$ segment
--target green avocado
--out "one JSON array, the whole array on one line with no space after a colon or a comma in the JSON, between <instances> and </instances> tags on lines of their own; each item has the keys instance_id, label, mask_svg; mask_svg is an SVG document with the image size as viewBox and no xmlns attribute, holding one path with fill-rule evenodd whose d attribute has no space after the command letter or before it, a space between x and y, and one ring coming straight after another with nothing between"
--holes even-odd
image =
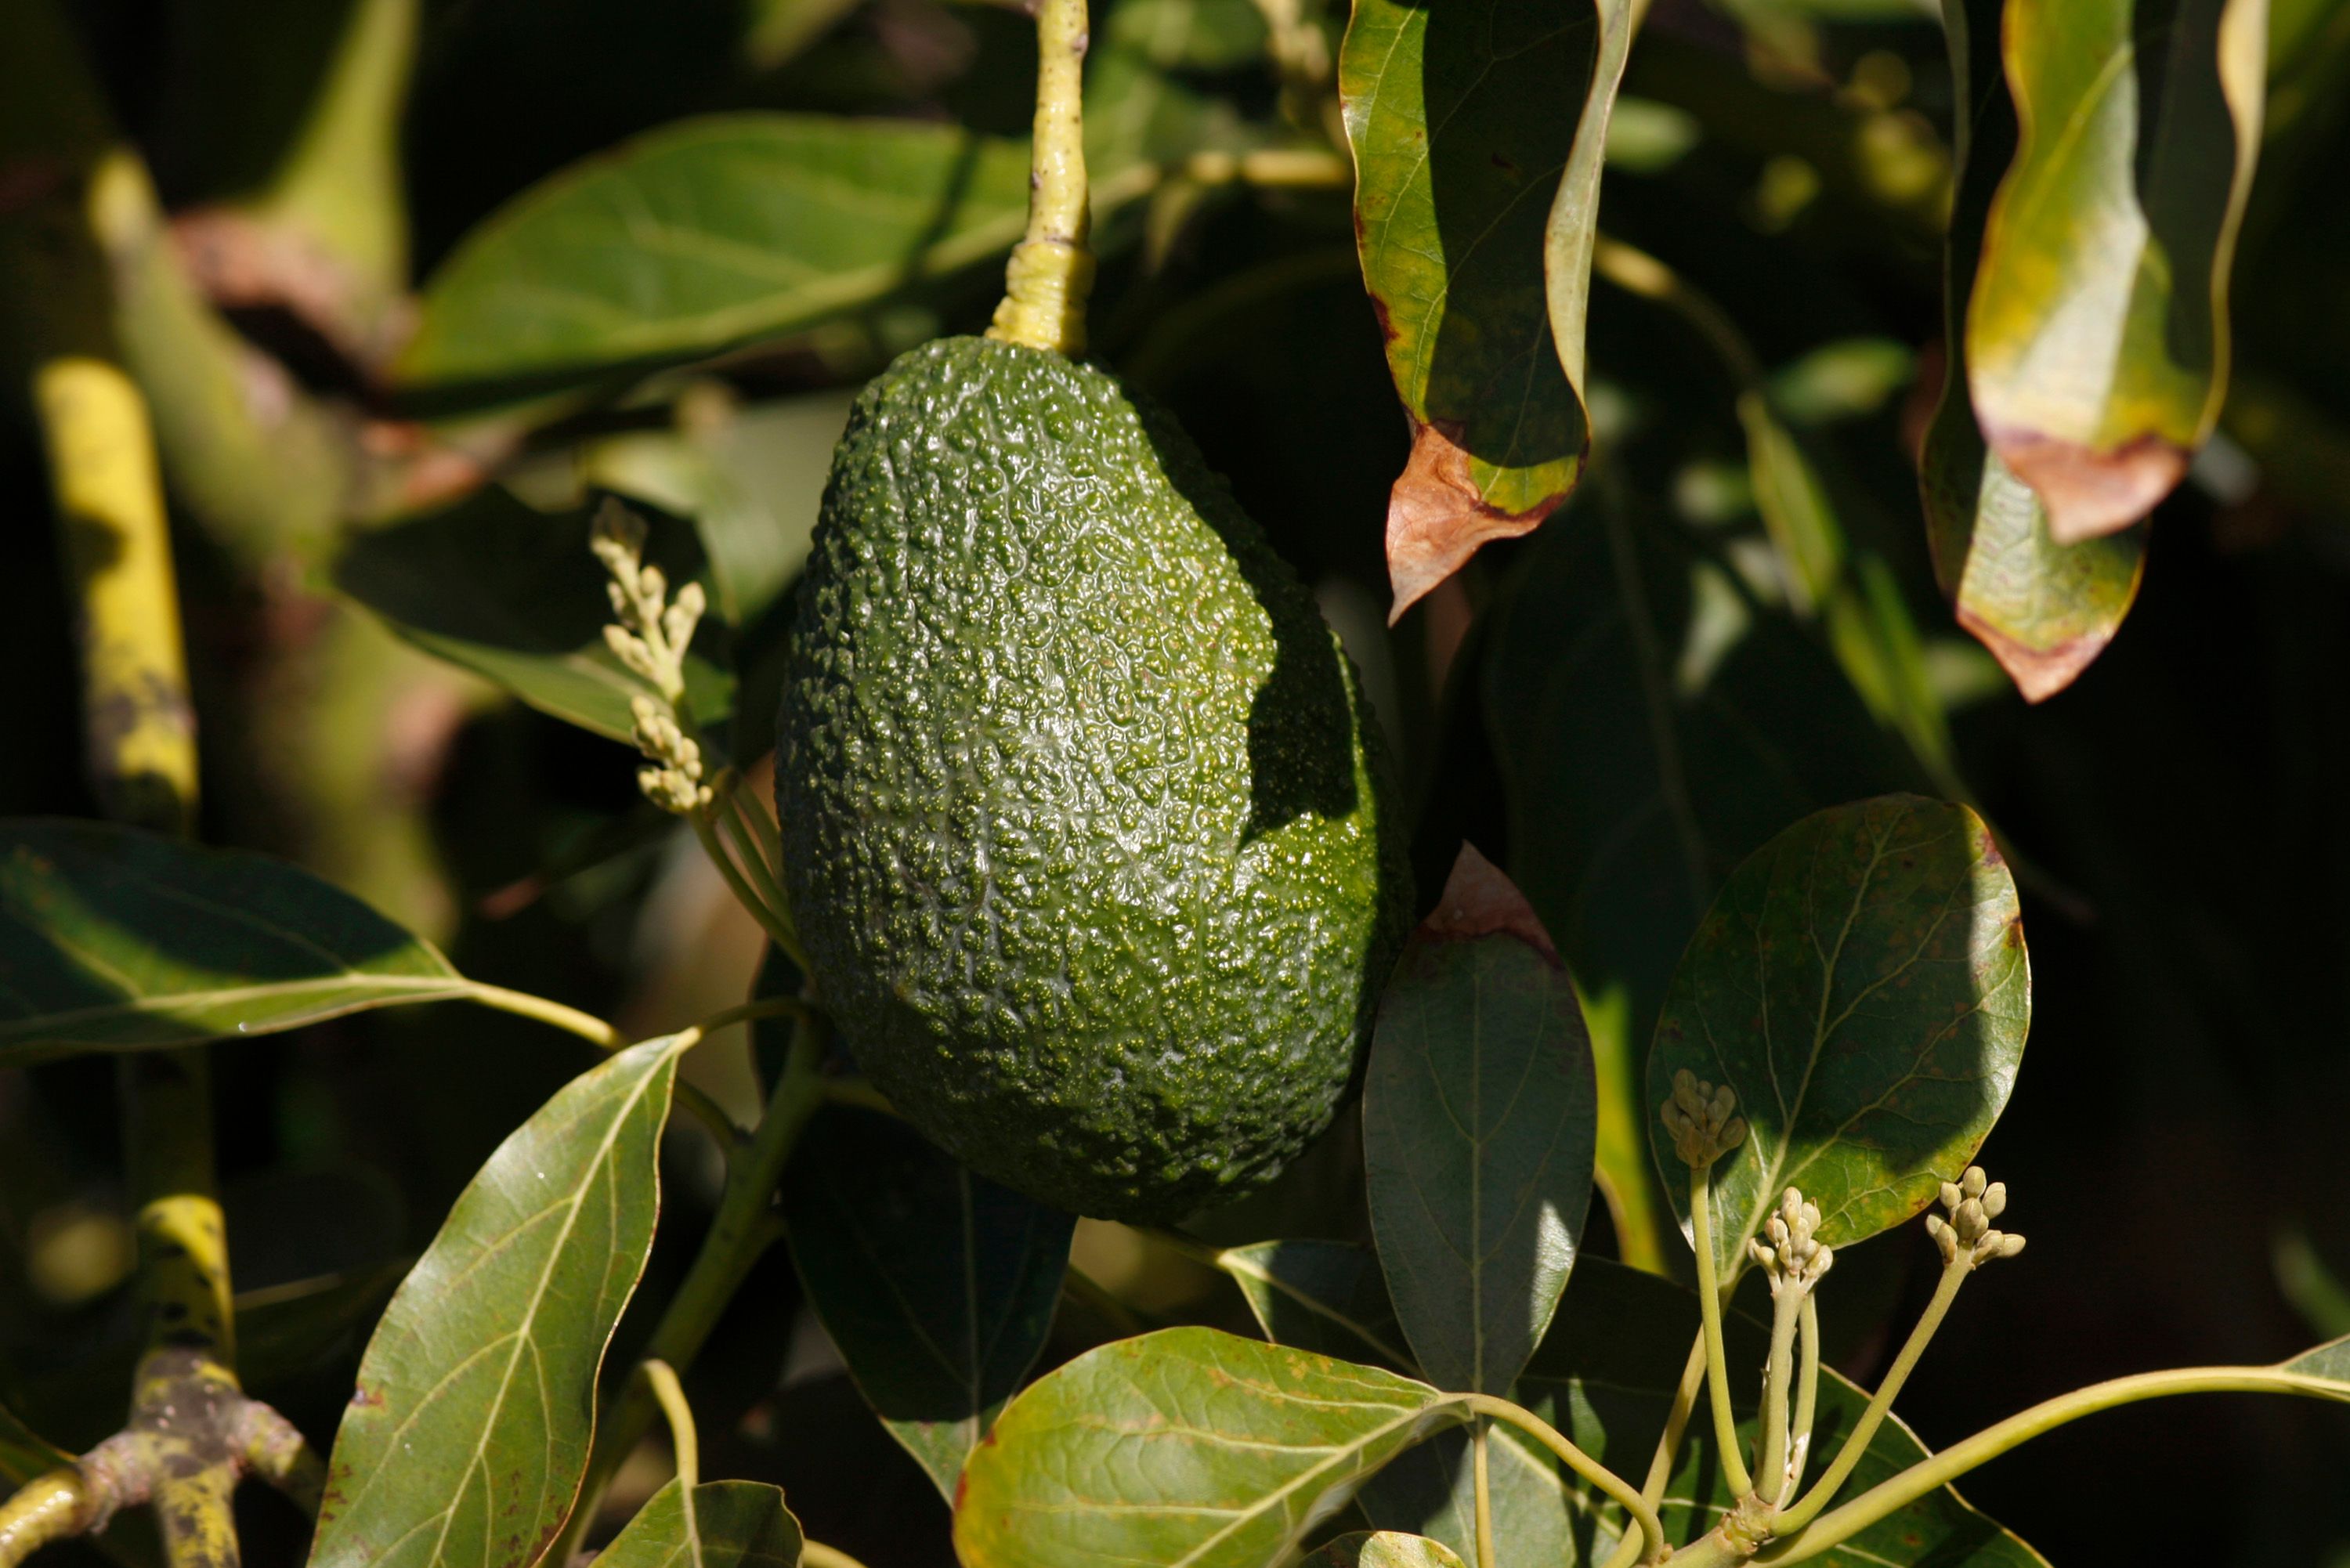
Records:
<instances>
[{"instance_id":1,"label":"green avocado","mask_svg":"<svg viewBox=\"0 0 2350 1568\"><path fill-rule=\"evenodd\" d=\"M914 1126L978 1172L1063 1209L1137 1222L1179 1218L1262 1185L1326 1127L1353 1084L1376 1000L1409 926L1409 878L1398 790L1355 671L1303 586L1170 417L1096 369L1019 345L961 337L908 352L863 390L837 448L800 596L778 721L776 789L787 890L820 992L860 1067Z\"/></svg>"}]
</instances>

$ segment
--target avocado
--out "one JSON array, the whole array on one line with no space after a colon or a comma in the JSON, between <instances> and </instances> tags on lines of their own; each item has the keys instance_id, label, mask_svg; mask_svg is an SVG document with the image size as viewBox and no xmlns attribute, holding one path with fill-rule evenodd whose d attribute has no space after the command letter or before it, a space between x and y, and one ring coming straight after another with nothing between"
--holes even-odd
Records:
<instances>
[{"instance_id":1,"label":"avocado","mask_svg":"<svg viewBox=\"0 0 2350 1568\"><path fill-rule=\"evenodd\" d=\"M909 351L862 391L837 451L796 608L777 727L776 789L786 889L820 993L862 1070L914 1127L979 1173L1060 1208L1133 1222L1165 1220L1229 1199L1269 1179L1327 1126L1352 1085L1377 998L1409 924L1409 877L1398 790L1354 669L1300 582L1170 416L1098 369L1021 344L957 337Z\"/></svg>"}]
</instances>

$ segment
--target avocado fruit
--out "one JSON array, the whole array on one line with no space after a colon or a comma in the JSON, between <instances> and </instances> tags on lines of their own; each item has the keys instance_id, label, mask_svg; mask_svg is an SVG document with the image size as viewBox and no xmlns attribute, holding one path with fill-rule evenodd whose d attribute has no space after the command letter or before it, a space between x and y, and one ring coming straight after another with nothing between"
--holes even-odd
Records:
<instances>
[{"instance_id":1,"label":"avocado fruit","mask_svg":"<svg viewBox=\"0 0 2350 1568\"><path fill-rule=\"evenodd\" d=\"M1164 1221L1233 1199L1270 1179L1326 1128L1354 1085L1378 994L1408 929L1412 895L1399 791L1356 672L1305 587L1169 415L1096 368L1020 344L955 337L905 353L863 390L838 444L798 598L778 718L775 779L786 890L820 994L859 1067L913 1126L978 1173L1064 1210L1133 1222Z\"/></svg>"}]
</instances>

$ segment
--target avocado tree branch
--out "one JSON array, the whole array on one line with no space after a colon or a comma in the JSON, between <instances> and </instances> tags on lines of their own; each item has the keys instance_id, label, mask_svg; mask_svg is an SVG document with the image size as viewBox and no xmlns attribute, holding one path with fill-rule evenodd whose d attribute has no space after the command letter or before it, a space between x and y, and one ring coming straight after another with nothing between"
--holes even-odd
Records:
<instances>
[{"instance_id":1,"label":"avocado tree branch","mask_svg":"<svg viewBox=\"0 0 2350 1568\"><path fill-rule=\"evenodd\" d=\"M1025 235L1013 252L1007 266L1007 287L986 336L1034 348L1074 356L1086 347L1085 311L1096 265L1088 247L1089 213L1081 99L1083 60L1089 41L1087 0L1041 0L1036 9L1039 73L1033 137L1030 210Z\"/></svg>"}]
</instances>

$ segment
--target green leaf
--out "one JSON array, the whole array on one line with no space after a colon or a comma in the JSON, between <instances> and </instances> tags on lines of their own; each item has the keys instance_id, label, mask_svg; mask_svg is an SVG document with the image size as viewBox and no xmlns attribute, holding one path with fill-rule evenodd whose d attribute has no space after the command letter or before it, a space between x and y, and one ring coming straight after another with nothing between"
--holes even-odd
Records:
<instances>
[{"instance_id":1,"label":"green leaf","mask_svg":"<svg viewBox=\"0 0 2350 1568\"><path fill-rule=\"evenodd\" d=\"M1263 66L1265 47L1264 15L1253 0L1123 0L1107 8L1088 56L1085 125L1088 162L1096 171L1121 170L1144 161L1161 161L1208 149L1230 150L1243 140L1244 128L1232 102L1208 90L1215 73Z\"/></svg>"},{"instance_id":2,"label":"green leaf","mask_svg":"<svg viewBox=\"0 0 2350 1568\"><path fill-rule=\"evenodd\" d=\"M632 731L631 699L647 689L608 651L601 629L612 618L604 570L589 552L587 513L541 514L498 487L489 487L443 512L359 535L334 567L335 583L410 642L495 683L535 709L610 739L626 741ZM686 662L688 698L697 722L713 727L731 712L734 681L711 649L724 639L712 618L706 618ZM664 570L673 588L703 575L704 560L691 529L651 516L645 558Z\"/></svg>"},{"instance_id":3,"label":"green leaf","mask_svg":"<svg viewBox=\"0 0 2350 1568\"><path fill-rule=\"evenodd\" d=\"M2009 6L2002 47L2020 130L2015 158L1990 208L1964 334L1973 403L1992 451L2045 502L2053 540L2069 545L2126 527L2145 515L2182 477L2190 455L2210 434L2224 396L2228 359L2227 289L2235 241L2259 147L2265 74L2265 0L2081 0L2060 5Z\"/></svg>"},{"instance_id":4,"label":"green leaf","mask_svg":"<svg viewBox=\"0 0 2350 1568\"><path fill-rule=\"evenodd\" d=\"M1414 1369L1375 1253L1367 1247L1338 1241L1289 1240L1222 1249L1216 1264L1237 1283L1261 1329L1272 1342L1332 1356L1368 1363L1408 1373Z\"/></svg>"},{"instance_id":5,"label":"green leaf","mask_svg":"<svg viewBox=\"0 0 2350 1568\"><path fill-rule=\"evenodd\" d=\"M459 1198L438 1236L390 1304L369 1344L335 1445L310 1562L317 1568L526 1568L557 1532L575 1502L594 1426L598 1374L614 1326L635 1288L650 1248L658 1208L658 1147L685 1036L670 1036L630 1046L570 1083L501 1145Z\"/></svg>"},{"instance_id":6,"label":"green leaf","mask_svg":"<svg viewBox=\"0 0 2350 1568\"><path fill-rule=\"evenodd\" d=\"M1286 1560L1311 1529L1347 1503L1365 1477L1431 1430L1462 1419L1461 1404L1426 1385L1370 1368L1188 1326L1104 1345L1060 1367L1014 1399L967 1467L955 1514L954 1542L963 1568L1076 1568L1084 1563L1180 1563L1186 1568L1272 1568Z\"/></svg>"},{"instance_id":7,"label":"green leaf","mask_svg":"<svg viewBox=\"0 0 2350 1568\"><path fill-rule=\"evenodd\" d=\"M579 452L582 482L692 520L708 565L712 609L731 627L741 629L764 616L801 566L806 554L836 442L844 428L853 392L827 392L737 410L725 402L723 393L699 388L681 400L681 410L691 409L676 430L630 432L593 441Z\"/></svg>"},{"instance_id":8,"label":"green leaf","mask_svg":"<svg viewBox=\"0 0 2350 1568\"><path fill-rule=\"evenodd\" d=\"M1596 491L1577 506L1606 504L1536 537L1489 617L1490 631L1478 657L1478 707L1502 775L1512 872L1584 988L1600 1085L1600 1164L1609 1179L1627 1255L1663 1264L1638 1068L1678 957L1729 871L1783 826L1824 805L1920 783L1918 769L1879 729L1831 659L1762 588L1743 555L1696 535L1659 509Z\"/></svg>"},{"instance_id":9,"label":"green leaf","mask_svg":"<svg viewBox=\"0 0 2350 1568\"><path fill-rule=\"evenodd\" d=\"M1731 875L1683 956L1666 1002L1648 1064L1646 1106L1659 1164L1680 1212L1687 1215L1689 1175L1654 1119L1679 1070L1731 1087L1749 1135L1711 1168L1716 1265L1728 1279L1744 1267L1747 1242L1790 1185L1820 1207L1820 1240L1840 1246L1867 1239L1919 1213L1973 1156L2004 1106L2020 1063L2030 1017L2030 975L2013 880L1985 826L1965 805L1893 794L1820 812L1782 832Z\"/></svg>"},{"instance_id":10,"label":"green leaf","mask_svg":"<svg viewBox=\"0 0 2350 1568\"><path fill-rule=\"evenodd\" d=\"M411 1260L395 1261L239 1294L236 1300L237 1371L247 1390L265 1390L315 1366L349 1343L358 1331L372 1324L413 1264Z\"/></svg>"},{"instance_id":11,"label":"green leaf","mask_svg":"<svg viewBox=\"0 0 2350 1568\"><path fill-rule=\"evenodd\" d=\"M1579 1270L1549 1334L1515 1396L1618 1474L1643 1475L1699 1326L1696 1298L1682 1287L1595 1258ZM1834 1568L1879 1568L1886 1563L1933 1564L1935 1568L2045 1568L2038 1553L1945 1488L1917 1501L1813 1560ZM1660 1510L1669 1540L1689 1541L1706 1531L1734 1501L1722 1481L1708 1421L1690 1422ZM1866 1394L1829 1368L1822 1369L1809 1473L1817 1476L1867 1404ZM1753 1442L1755 1379L1746 1375L1767 1356L1767 1329L1741 1313L1725 1321L1726 1349L1731 1363L1742 1443ZM1852 1497L1926 1457L1929 1451L1896 1417L1881 1428L1842 1495ZM1576 1512L1583 1555L1565 1562L1601 1562L1615 1546L1621 1518L1578 1480L1553 1469ZM1498 1568L1535 1568L1526 1559L1505 1554Z\"/></svg>"},{"instance_id":12,"label":"green leaf","mask_svg":"<svg viewBox=\"0 0 2350 1568\"><path fill-rule=\"evenodd\" d=\"M92 822L18 818L0 825L0 1069L86 1052L148 1049L287 1030L369 1008L462 997L474 988L438 951L343 892L290 865L250 852L212 850L141 830Z\"/></svg>"},{"instance_id":13,"label":"green leaf","mask_svg":"<svg viewBox=\"0 0 2350 1568\"><path fill-rule=\"evenodd\" d=\"M1464 846L1436 909L1409 940L1381 1000L1363 1096L1364 1156L1370 1217L1395 1313L1426 1376L1447 1390L1504 1394L1542 1337L1574 1264L1590 1195L1596 1133L1596 1096L1590 1047L1574 986L1519 890L1472 849Z\"/></svg>"},{"instance_id":14,"label":"green leaf","mask_svg":"<svg viewBox=\"0 0 2350 1568\"><path fill-rule=\"evenodd\" d=\"M797 1568L803 1545L802 1527L785 1505L784 1491L770 1484L733 1480L703 1483L688 1491L674 1479L650 1498L619 1533L598 1553L596 1561L608 1568Z\"/></svg>"},{"instance_id":15,"label":"green leaf","mask_svg":"<svg viewBox=\"0 0 2350 1568\"><path fill-rule=\"evenodd\" d=\"M1052 1327L1075 1220L974 1175L889 1116L834 1106L821 1112L804 1133L785 1180L784 1201L794 1258L808 1298L868 1403L951 1502L963 1463L1040 1353Z\"/></svg>"},{"instance_id":16,"label":"green leaf","mask_svg":"<svg viewBox=\"0 0 2350 1568\"><path fill-rule=\"evenodd\" d=\"M1582 1547L1594 1531L1587 1501L1567 1490L1554 1459L1515 1430L1496 1424L1489 1436L1488 1490L1497 1568L1568 1568L1586 1561ZM1383 1529L1413 1531L1430 1537L1467 1561L1476 1561L1474 1474L1467 1433L1445 1432L1403 1454L1367 1482L1357 1503L1368 1521Z\"/></svg>"},{"instance_id":17,"label":"green leaf","mask_svg":"<svg viewBox=\"0 0 2350 1568\"><path fill-rule=\"evenodd\" d=\"M1433 6L1388 0L1357 0L1339 56L1338 84L1357 172L1356 212L1361 269L1387 335L1388 364L1415 431L1411 459L1391 494L1386 543L1398 613L1457 567L1486 540L1525 534L1557 506L1577 482L1588 441L1588 420L1578 384L1597 171L1626 37L1621 0L1608 0L1605 60L1597 15L1566 0L1513 5L1481 0ZM1583 98L1580 114L1555 112L1555 105Z\"/></svg>"},{"instance_id":18,"label":"green leaf","mask_svg":"<svg viewBox=\"0 0 2350 1568\"><path fill-rule=\"evenodd\" d=\"M1303 1560L1307 1568L1463 1568L1462 1557L1440 1542L1408 1533L1383 1532L1356 1532L1338 1537Z\"/></svg>"},{"instance_id":19,"label":"green leaf","mask_svg":"<svg viewBox=\"0 0 2350 1568\"><path fill-rule=\"evenodd\" d=\"M475 229L425 286L418 331L398 369L409 386L562 385L696 358L868 308L910 288L996 255L1020 236L1027 205L1028 152L1024 140L985 138L943 124L742 113L674 123L565 171L518 197Z\"/></svg>"},{"instance_id":20,"label":"green leaf","mask_svg":"<svg viewBox=\"0 0 2350 1568\"><path fill-rule=\"evenodd\" d=\"M5 1407L0 1405L0 1483L10 1490L53 1469L73 1464L75 1456L41 1438Z\"/></svg>"},{"instance_id":21,"label":"green leaf","mask_svg":"<svg viewBox=\"0 0 2350 1568\"><path fill-rule=\"evenodd\" d=\"M2282 1364L2283 1369L2311 1376L2326 1378L2350 1385L2350 1336L2345 1336L2318 1346Z\"/></svg>"},{"instance_id":22,"label":"green leaf","mask_svg":"<svg viewBox=\"0 0 2350 1568\"><path fill-rule=\"evenodd\" d=\"M1921 492L1938 580L1961 624L1996 657L2028 701L2039 701L2069 685L2108 644L2134 601L2143 572L2146 530L2139 526L2069 545L2057 544L2040 497L1986 447L1969 396L1965 321L1993 194L2016 149L2016 119L1999 55L2001 0L1945 0L1945 20L1953 69L1959 174L1945 254L1945 340L1952 348L1921 461Z\"/></svg>"}]
</instances>

